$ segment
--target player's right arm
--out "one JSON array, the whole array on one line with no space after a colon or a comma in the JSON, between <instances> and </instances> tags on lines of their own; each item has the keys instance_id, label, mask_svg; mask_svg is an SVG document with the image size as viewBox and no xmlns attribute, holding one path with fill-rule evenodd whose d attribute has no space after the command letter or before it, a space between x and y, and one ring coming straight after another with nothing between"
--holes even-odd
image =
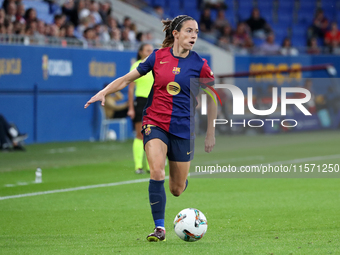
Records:
<instances>
[{"instance_id":1,"label":"player's right arm","mask_svg":"<svg viewBox=\"0 0 340 255\"><path fill-rule=\"evenodd\" d=\"M114 93L121 90L127 86L128 84L141 77L142 76L137 70L136 68L125 75L111 82L110 84L100 91L95 95L86 103L84 107L85 109L91 104L97 101L101 101L101 105L104 106L105 102L105 96L108 94Z\"/></svg>"},{"instance_id":2,"label":"player's right arm","mask_svg":"<svg viewBox=\"0 0 340 255\"><path fill-rule=\"evenodd\" d=\"M138 67L134 69L127 74L117 79L112 82L102 90L100 91L87 102L84 107L86 109L90 104L95 102L97 101L101 101L101 105L104 106L105 102L105 95L109 94L114 93L121 90L127 86L129 84L147 73L152 70L154 65L155 59L155 54L156 50L154 50L154 52L148 56L145 60L140 63Z\"/></svg>"}]
</instances>

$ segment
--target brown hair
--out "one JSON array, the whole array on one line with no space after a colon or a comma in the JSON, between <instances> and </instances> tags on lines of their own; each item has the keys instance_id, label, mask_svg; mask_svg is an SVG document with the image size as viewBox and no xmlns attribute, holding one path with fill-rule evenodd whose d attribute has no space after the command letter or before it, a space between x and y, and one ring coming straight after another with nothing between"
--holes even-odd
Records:
<instances>
[{"instance_id":1,"label":"brown hair","mask_svg":"<svg viewBox=\"0 0 340 255\"><path fill-rule=\"evenodd\" d=\"M174 37L172 33L175 30L180 31L182 27L183 22L189 20L195 20L191 17L186 15L179 15L172 20L166 19L168 20L162 20L163 26L163 32L165 32L165 38L162 44L162 48L168 47L172 47L174 42Z\"/></svg>"}]
</instances>

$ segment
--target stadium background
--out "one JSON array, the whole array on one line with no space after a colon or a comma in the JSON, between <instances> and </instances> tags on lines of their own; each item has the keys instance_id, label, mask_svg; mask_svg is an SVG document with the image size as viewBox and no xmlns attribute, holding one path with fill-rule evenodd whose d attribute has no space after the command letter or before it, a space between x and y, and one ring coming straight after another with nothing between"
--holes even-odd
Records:
<instances>
[{"instance_id":1,"label":"stadium background","mask_svg":"<svg viewBox=\"0 0 340 255\"><path fill-rule=\"evenodd\" d=\"M138 41L123 41L125 50L117 49L116 45L111 45L109 49L105 43L97 39L97 44L83 38L78 38L83 44L76 47L68 37L47 36L46 45L40 46L41 42L37 42L35 35L15 35L5 32L2 36L0 65L0 106L2 114L12 122L16 123L21 131L30 134L27 143L38 142L90 140L98 140L101 118L98 105L87 111L82 110L83 103L106 83L126 73L135 58ZM243 45L234 46L237 50L227 50L218 43L219 38L223 37L217 29L201 33L197 49L209 62L216 76L246 71L260 71L328 64L333 65L338 73L331 75L325 70L301 73L301 78L286 82L279 86L303 86L305 78L339 77L340 63L334 46L333 55L323 42L323 38L317 37L318 42L323 45L321 54L308 54L307 42L309 38L315 12L321 7L330 23L339 21L339 1L293 1L250 1L217 1L219 7L208 5L212 24L216 21L218 12L222 11L225 16L224 20L227 25L236 29L237 23L246 20L254 7L259 8L261 16L265 18L276 38L276 43L280 44L285 37L291 38L294 47L300 50L298 55L280 56L264 56L267 54L256 54L265 40L252 36L253 43L251 47ZM189 1L176 1L154 0L143 3L131 1L131 5L116 1L111 2L112 16L123 23L125 17L132 13L132 20L143 33L151 33L151 41L157 48L162 38L157 8L163 8L162 18L172 17L181 13L187 13L199 21L209 2ZM64 5L37 1L22 1L26 8L36 8L37 18L55 26L53 16L64 12ZM262 82L251 85L264 87L276 79L263 76ZM314 85L315 94L326 95L327 89ZM128 120L128 136L132 138L132 124ZM111 127L120 137L118 124ZM48 46L52 37L54 40L54 47ZM123 92L127 101L127 88ZM157 29L145 23L156 25Z\"/></svg>"}]
</instances>

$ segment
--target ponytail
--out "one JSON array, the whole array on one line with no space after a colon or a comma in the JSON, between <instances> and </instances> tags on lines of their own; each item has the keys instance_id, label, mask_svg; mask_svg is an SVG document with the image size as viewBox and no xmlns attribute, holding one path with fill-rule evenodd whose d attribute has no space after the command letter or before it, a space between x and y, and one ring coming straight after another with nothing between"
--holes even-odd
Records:
<instances>
[{"instance_id":1,"label":"ponytail","mask_svg":"<svg viewBox=\"0 0 340 255\"><path fill-rule=\"evenodd\" d=\"M165 32L165 38L162 44L162 48L171 47L173 46L174 41L174 37L173 37L171 28L172 20L168 20L162 20L163 26L163 32Z\"/></svg>"},{"instance_id":2,"label":"ponytail","mask_svg":"<svg viewBox=\"0 0 340 255\"><path fill-rule=\"evenodd\" d=\"M172 20L166 19L168 20L162 20L163 26L163 32L165 32L165 38L162 44L162 48L168 47L172 47L174 43L174 37L172 33L174 29L175 30L180 31L182 27L183 21L190 20L195 20L191 17L186 15L179 15Z\"/></svg>"}]
</instances>

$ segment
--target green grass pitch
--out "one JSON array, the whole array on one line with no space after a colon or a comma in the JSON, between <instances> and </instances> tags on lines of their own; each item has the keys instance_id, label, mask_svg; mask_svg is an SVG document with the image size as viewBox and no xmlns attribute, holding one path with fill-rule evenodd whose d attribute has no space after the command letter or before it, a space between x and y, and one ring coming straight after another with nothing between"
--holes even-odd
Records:
<instances>
[{"instance_id":1,"label":"green grass pitch","mask_svg":"<svg viewBox=\"0 0 340 255\"><path fill-rule=\"evenodd\" d=\"M15 198L0 199L0 254L189 254L340 254L340 178L221 178L197 178L191 175L188 188L180 197L174 197L170 194L167 180L165 185L167 194L166 219L167 241L160 243L148 243L145 238L154 228L148 200L148 175L136 175L133 170L132 151L132 140L125 143L113 142L85 142L36 144L27 146L27 152L0 153L0 197L81 187L85 189ZM217 162L239 166L281 161L285 162L318 157L314 162L303 162L321 164L340 164L339 148L340 132L330 131L264 136L234 136L218 137L215 150L210 154L206 154L203 149L203 137L197 138L195 156L192 166L203 165L208 162ZM180 210L190 207L199 208L208 218L208 231L202 240L194 243L187 243L179 239L174 233L172 223L175 216ZM41 167L43 172L43 183L34 185L35 171L37 167ZM137 179L141 181L134 183L90 188L90 185L116 183Z\"/></svg>"}]
</instances>

